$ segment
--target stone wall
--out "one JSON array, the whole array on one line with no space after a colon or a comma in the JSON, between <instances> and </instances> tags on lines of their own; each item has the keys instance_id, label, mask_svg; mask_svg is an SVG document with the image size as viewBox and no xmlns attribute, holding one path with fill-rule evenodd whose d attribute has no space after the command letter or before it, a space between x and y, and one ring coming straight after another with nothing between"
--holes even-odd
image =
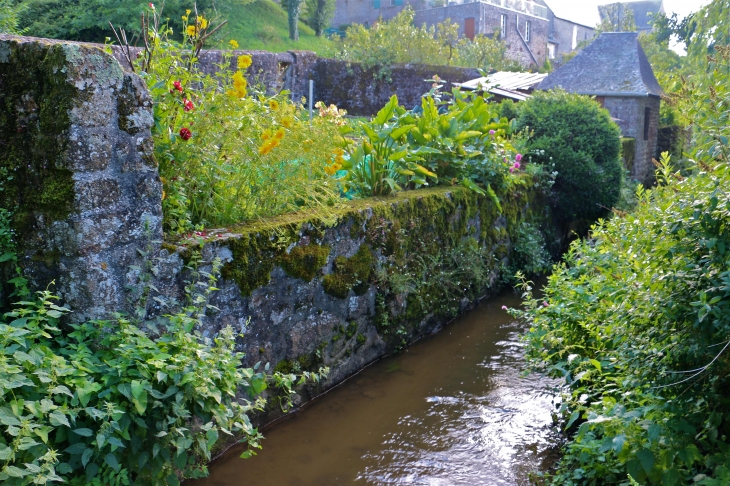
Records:
<instances>
[{"instance_id":1,"label":"stone wall","mask_svg":"<svg viewBox=\"0 0 730 486\"><path fill-rule=\"evenodd\" d=\"M389 198L352 201L319 213L295 214L222 230L209 230L194 240L163 240L161 229L161 187L151 141L152 107L146 89L137 75L125 73L115 59L96 46L3 36L0 40L0 168L4 173L0 207L14 209L13 225L20 245L18 263L33 289L44 289L55 279L54 291L71 310L70 321L112 318L116 311L151 317L170 312L186 302L186 290L218 259L223 263L218 289L209 302L212 307L198 330L211 338L225 325L243 333L236 346L246 353L246 363L269 362L281 371L312 370L326 364L332 369L323 387L333 386L372 361L438 328L496 288L497 279L508 263L512 232L524 219L542 218L547 205L531 187L529 175L509 193L498 192L502 210L492 200L457 186L405 192ZM13 264L4 266L3 283L15 269ZM150 289L148 299L139 299L141 290Z\"/></svg>"},{"instance_id":2,"label":"stone wall","mask_svg":"<svg viewBox=\"0 0 730 486\"><path fill-rule=\"evenodd\" d=\"M477 70L450 66L402 65L390 66L388 75L383 75L379 69L364 69L361 65L333 59L321 58L311 51L291 51L284 53L273 53L265 51L232 51L231 71L236 69L236 57L245 53L252 57L252 66L246 71L249 83L263 85L271 94L285 89L290 91L293 100L298 101L308 97L309 90L308 85L310 79L314 80L314 100L336 105L354 116L371 116L381 109L393 94L397 94L403 106L412 107L420 103L421 96L430 90L432 84L425 80L436 74L446 81L444 91L450 91L454 83L464 82L481 76ZM212 73L222 61L223 51L210 50L201 52L199 63L204 71ZM114 48L114 55L120 63L128 69L128 64L120 48ZM140 50L134 49L133 56Z\"/></svg>"},{"instance_id":3,"label":"stone wall","mask_svg":"<svg viewBox=\"0 0 730 486\"><path fill-rule=\"evenodd\" d=\"M653 180L654 168L652 160L656 153L659 118L660 98L654 96L642 97L628 97L608 96L603 99L603 105L609 112L621 129L623 137L630 137L635 139L636 150L631 177L643 183L651 184ZM644 138L645 108L649 109L650 117L648 123L648 138Z\"/></svg>"},{"instance_id":4,"label":"stone wall","mask_svg":"<svg viewBox=\"0 0 730 486\"><path fill-rule=\"evenodd\" d=\"M135 75L125 73L116 61L96 46L0 35L0 167L3 189L0 193L0 206L14 211L12 225L19 243L18 260L34 288L45 288L53 279L57 285L53 288L73 310L73 319L78 320L106 317L112 312L127 310L125 287L133 278L131 266L140 264L140 242L145 235L152 239L161 240L161 186L154 157L150 128L152 124L151 103L144 83ZM13 265L5 263L2 268L2 282L6 282Z\"/></svg>"}]
</instances>

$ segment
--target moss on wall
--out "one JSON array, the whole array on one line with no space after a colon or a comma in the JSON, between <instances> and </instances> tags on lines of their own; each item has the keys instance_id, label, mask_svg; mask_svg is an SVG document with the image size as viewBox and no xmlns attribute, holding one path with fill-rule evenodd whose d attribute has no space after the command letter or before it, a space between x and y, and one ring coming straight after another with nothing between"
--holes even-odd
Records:
<instances>
[{"instance_id":1,"label":"moss on wall","mask_svg":"<svg viewBox=\"0 0 730 486\"><path fill-rule=\"evenodd\" d=\"M73 209L74 195L74 184L71 171L65 165L64 155L70 124L69 113L78 97L78 90L66 80L67 72L67 54L62 45L49 46L38 43L20 44L3 40L4 62L0 62L0 167L4 179L4 190L0 192L0 206L14 211L13 227L18 234L18 241L22 241L29 228L35 221L34 214L38 212L44 214L46 224L67 217Z\"/></svg>"},{"instance_id":2,"label":"moss on wall","mask_svg":"<svg viewBox=\"0 0 730 486\"><path fill-rule=\"evenodd\" d=\"M285 272L291 276L301 279L307 282L311 281L319 272L322 267L326 264L330 250L330 246L322 246L315 244L311 244L304 246L296 246L287 254L282 255L279 260L280 265Z\"/></svg>"},{"instance_id":3,"label":"moss on wall","mask_svg":"<svg viewBox=\"0 0 730 486\"><path fill-rule=\"evenodd\" d=\"M348 258L340 256L335 259L332 273L325 275L323 282L323 286L326 293L343 299L347 297L350 290L354 290L357 295L363 295L368 289L375 260L373 253L367 245L362 245L352 257Z\"/></svg>"}]
</instances>

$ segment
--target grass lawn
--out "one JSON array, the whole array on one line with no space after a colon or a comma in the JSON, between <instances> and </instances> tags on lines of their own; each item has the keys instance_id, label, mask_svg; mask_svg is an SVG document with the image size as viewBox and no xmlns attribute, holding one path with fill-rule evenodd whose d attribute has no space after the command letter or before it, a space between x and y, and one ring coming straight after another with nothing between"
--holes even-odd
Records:
<instances>
[{"instance_id":1,"label":"grass lawn","mask_svg":"<svg viewBox=\"0 0 730 486\"><path fill-rule=\"evenodd\" d=\"M256 0L255 2L245 5L232 7L226 14L228 19L228 32L226 39L234 39L239 43L240 49L261 50L280 52L291 50L311 50L321 55L325 55L332 43L325 37L316 37L313 30L302 22L299 22L299 32L300 38L298 42L291 41L288 36L288 22L287 13L277 4L270 0Z\"/></svg>"}]
</instances>

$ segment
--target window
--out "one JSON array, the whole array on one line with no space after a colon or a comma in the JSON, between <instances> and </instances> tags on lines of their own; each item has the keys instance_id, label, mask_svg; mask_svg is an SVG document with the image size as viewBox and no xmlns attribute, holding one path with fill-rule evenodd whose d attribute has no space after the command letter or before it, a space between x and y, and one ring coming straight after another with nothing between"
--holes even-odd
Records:
<instances>
[{"instance_id":1,"label":"window","mask_svg":"<svg viewBox=\"0 0 730 486\"><path fill-rule=\"evenodd\" d=\"M649 139L649 130L651 113L651 109L648 107L645 108L644 117L644 131L643 138L645 141Z\"/></svg>"},{"instance_id":2,"label":"window","mask_svg":"<svg viewBox=\"0 0 730 486\"><path fill-rule=\"evenodd\" d=\"M403 0L390 0L390 5L393 6L398 6L402 5Z\"/></svg>"},{"instance_id":3,"label":"window","mask_svg":"<svg viewBox=\"0 0 730 486\"><path fill-rule=\"evenodd\" d=\"M525 41L528 42L530 41L531 31L531 23L528 19L528 21L526 21L525 30Z\"/></svg>"},{"instance_id":4,"label":"window","mask_svg":"<svg viewBox=\"0 0 730 486\"><path fill-rule=\"evenodd\" d=\"M373 9L379 9L381 7L380 2L380 0L373 0L372 6L373 4Z\"/></svg>"},{"instance_id":5,"label":"window","mask_svg":"<svg viewBox=\"0 0 730 486\"><path fill-rule=\"evenodd\" d=\"M503 39L506 37L507 23L507 17L505 14L501 14L500 17L500 38Z\"/></svg>"},{"instance_id":6,"label":"window","mask_svg":"<svg viewBox=\"0 0 730 486\"><path fill-rule=\"evenodd\" d=\"M555 44L548 43L548 58L551 59L555 59Z\"/></svg>"}]
</instances>

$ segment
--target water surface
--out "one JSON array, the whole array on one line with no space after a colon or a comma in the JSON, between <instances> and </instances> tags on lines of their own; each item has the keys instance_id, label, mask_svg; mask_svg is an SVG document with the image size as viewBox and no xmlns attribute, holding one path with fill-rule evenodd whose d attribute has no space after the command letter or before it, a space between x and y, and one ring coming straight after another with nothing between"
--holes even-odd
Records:
<instances>
[{"instance_id":1,"label":"water surface","mask_svg":"<svg viewBox=\"0 0 730 486\"><path fill-rule=\"evenodd\" d=\"M501 310L502 305L515 306L520 302L512 292L492 299L447 326L440 332L412 346L399 355L381 360L301 410L263 430L263 449L253 459L239 459L241 450L234 447L210 466L210 478L188 483L195 486L272 485L278 486L364 484L445 485L527 485L530 472L548 469L556 459L559 436L551 420L552 401L544 388L551 383L536 375L520 376L524 366L523 346L519 339L526 329Z\"/></svg>"}]
</instances>

